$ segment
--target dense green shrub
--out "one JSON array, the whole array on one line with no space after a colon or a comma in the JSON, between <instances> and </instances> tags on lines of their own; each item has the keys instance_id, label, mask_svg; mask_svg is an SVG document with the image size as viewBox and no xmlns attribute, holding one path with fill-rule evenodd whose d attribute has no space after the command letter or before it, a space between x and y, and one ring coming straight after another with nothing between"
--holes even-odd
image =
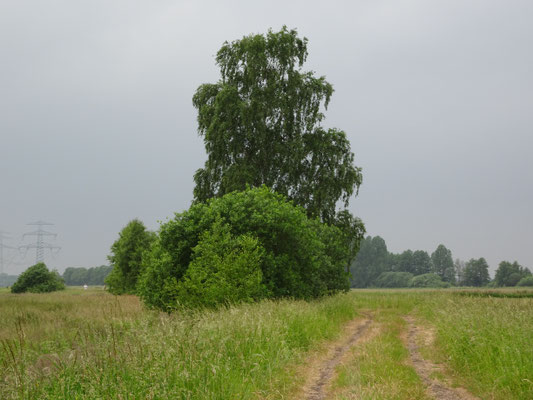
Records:
<instances>
[{"instance_id":1,"label":"dense green shrub","mask_svg":"<svg viewBox=\"0 0 533 400\"><path fill-rule=\"evenodd\" d=\"M261 263L264 256L264 249L259 243L258 239L246 234L235 237L231 234L229 225L219 220L207 231L202 235L198 244L193 250L192 260L182 280L178 285L178 293L181 304L191 306L215 306L221 303L234 303L244 301L258 300L267 294L266 288L262 281Z\"/></svg>"},{"instance_id":2,"label":"dense green shrub","mask_svg":"<svg viewBox=\"0 0 533 400\"><path fill-rule=\"evenodd\" d=\"M516 286L523 286L521 287L528 286L533 286L533 276L531 275L530 275L523 278L518 282Z\"/></svg>"},{"instance_id":3,"label":"dense green shrub","mask_svg":"<svg viewBox=\"0 0 533 400\"><path fill-rule=\"evenodd\" d=\"M65 289L65 285L62 279L56 271L49 271L44 263L37 263L29 268L21 274L11 288L11 293L22 293L24 292L39 293L51 292Z\"/></svg>"},{"instance_id":4,"label":"dense green shrub","mask_svg":"<svg viewBox=\"0 0 533 400\"><path fill-rule=\"evenodd\" d=\"M410 282L414 275L408 272L384 272L379 275L375 282L375 286L383 288L400 288L409 287Z\"/></svg>"},{"instance_id":5,"label":"dense green shrub","mask_svg":"<svg viewBox=\"0 0 533 400\"><path fill-rule=\"evenodd\" d=\"M349 286L347 267L350 252L340 229L308 218L303 208L294 205L283 196L263 187L234 192L202 203L193 204L188 211L178 214L171 220L161 225L160 235L143 262L145 271L139 283L139 293L147 305L167 310L174 308L180 303L191 304L198 303L213 305L223 299L221 293L238 292L243 284L246 288L232 300L242 300L263 297L279 297L312 298L342 290L347 290ZM223 277L227 286L223 289L216 287L217 277ZM230 263L236 263L241 270L237 271ZM261 275L254 265L260 266ZM206 288L200 289L201 284L206 284Z\"/></svg>"},{"instance_id":6,"label":"dense green shrub","mask_svg":"<svg viewBox=\"0 0 533 400\"><path fill-rule=\"evenodd\" d=\"M432 273L427 273L429 274L424 274L416 276L412 278L409 284L410 287L419 288L445 288L451 285L447 282L442 281L439 275Z\"/></svg>"}]
</instances>

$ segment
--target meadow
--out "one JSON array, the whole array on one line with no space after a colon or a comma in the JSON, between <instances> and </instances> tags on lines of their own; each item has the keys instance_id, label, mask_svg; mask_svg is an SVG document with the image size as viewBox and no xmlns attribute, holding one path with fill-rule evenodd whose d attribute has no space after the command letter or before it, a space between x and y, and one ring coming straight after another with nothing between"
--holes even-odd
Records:
<instances>
[{"instance_id":1,"label":"meadow","mask_svg":"<svg viewBox=\"0 0 533 400\"><path fill-rule=\"evenodd\" d=\"M435 332L435 341L420 348L425 356L445 366L445 373L454 385L460 385L482 399L533 399L533 299L529 292L511 297L495 297L489 292L450 290L358 290L310 302L287 300L263 302L195 312L167 314L145 309L135 296L113 296L98 288L91 289L69 288L65 292L15 295L0 289L0 399L83 399L106 398L141 399L300 399L302 383L309 372L304 368L311 357L340 336L345 325L352 320L371 314L376 328L366 341L354 346L348 358L337 367L329 397L341 399L356 398L427 398L422 381L409 364L404 338L407 327L405 316L410 315Z\"/></svg>"}]
</instances>

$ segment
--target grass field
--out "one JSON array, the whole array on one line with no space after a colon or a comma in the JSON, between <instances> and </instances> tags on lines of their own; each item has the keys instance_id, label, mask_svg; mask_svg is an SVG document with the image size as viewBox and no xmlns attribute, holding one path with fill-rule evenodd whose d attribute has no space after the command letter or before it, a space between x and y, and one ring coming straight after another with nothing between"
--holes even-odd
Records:
<instances>
[{"instance_id":1,"label":"grass field","mask_svg":"<svg viewBox=\"0 0 533 400\"><path fill-rule=\"evenodd\" d=\"M92 399L96 398L165 399L291 399L297 394L305 372L302 366L313 351L339 336L344 325L362 313L374 315L375 333L364 342L354 347L349 360L339 366L333 385L332 398L425 398L423 384L407 361L407 354L402 336L406 329L404 315L411 315L435 331L436 341L422 350L427 357L446 366L447 373L454 384L463 386L482 399L533 399L533 297L495 297L479 291L472 295L456 290L425 291L401 290L360 290L314 302L292 301L268 301L220 310L168 315L144 309L135 296L115 297L99 289L70 288L60 293L14 295L0 288L0 399L35 398Z\"/></svg>"}]
</instances>

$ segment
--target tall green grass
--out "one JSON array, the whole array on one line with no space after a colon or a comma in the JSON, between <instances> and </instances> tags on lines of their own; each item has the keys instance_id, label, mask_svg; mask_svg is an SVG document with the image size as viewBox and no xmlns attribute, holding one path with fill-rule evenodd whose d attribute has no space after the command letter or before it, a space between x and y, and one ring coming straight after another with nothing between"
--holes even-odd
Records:
<instances>
[{"instance_id":1,"label":"tall green grass","mask_svg":"<svg viewBox=\"0 0 533 400\"><path fill-rule=\"evenodd\" d=\"M483 398L508 399L533 399L533 298L451 296L447 294L436 294L425 301L420 307L420 312L437 330L437 346L441 360L447 363L453 370L458 380L466 385Z\"/></svg>"},{"instance_id":2,"label":"tall green grass","mask_svg":"<svg viewBox=\"0 0 533 400\"><path fill-rule=\"evenodd\" d=\"M339 333L341 325L356 316L355 298L351 295L341 295L313 302L293 301L267 301L257 304L242 305L220 310L168 315L142 309L134 296L115 298L105 293L66 292L61 294L35 295L0 295L0 314L6 323L0 332L0 399L23 398L33 399L60 398L92 399L96 398L161 399L241 399L286 397L296 386L292 374L308 349L322 340L333 338Z\"/></svg>"},{"instance_id":3,"label":"tall green grass","mask_svg":"<svg viewBox=\"0 0 533 400\"><path fill-rule=\"evenodd\" d=\"M432 355L433 360L445 364L451 373L454 383L465 387L481 398L500 399L533 399L533 304L532 291L512 289L491 290L488 296L484 290L411 290L363 290L354 292L358 308L374 310L377 315L386 315L390 318L400 317L409 313L418 317L421 322L425 321L436 329L436 343L428 354ZM375 365L370 358L363 358L350 367L352 372L359 370L363 376L351 375L347 381L361 385L365 378L373 376L361 369ZM385 353L392 348L395 339L389 335L376 338ZM382 390L389 393L406 388L407 382L403 385L386 387L380 386ZM391 368L391 383L402 368ZM391 354L387 360L383 360L379 365L388 365L396 359ZM343 383L341 374L340 386L348 386ZM371 341L367 346L373 346Z\"/></svg>"},{"instance_id":4,"label":"tall green grass","mask_svg":"<svg viewBox=\"0 0 533 400\"><path fill-rule=\"evenodd\" d=\"M463 385L482 398L505 399L533 399L533 298L458 296L456 290L360 290L312 302L282 300L240 305L220 310L168 315L143 309L136 296L114 297L100 290L67 289L64 293L13 295L3 290L0 294L0 399L83 399L106 398L141 399L266 399L291 398L299 383L295 376L308 353L322 341L335 338L344 323L369 310L383 327L382 333L363 347L360 360L347 366L339 381L343 394L351 393L349 385L367 388L370 398L373 379L381 385L382 393L405 393L420 384L403 365L406 354L398 337L404 330L402 315L411 314L436 328L437 340L431 356L449 366L455 383ZM386 376L389 371L394 378L391 387L386 387ZM379 354L383 363L375 363ZM408 384L401 386L406 376Z\"/></svg>"}]
</instances>

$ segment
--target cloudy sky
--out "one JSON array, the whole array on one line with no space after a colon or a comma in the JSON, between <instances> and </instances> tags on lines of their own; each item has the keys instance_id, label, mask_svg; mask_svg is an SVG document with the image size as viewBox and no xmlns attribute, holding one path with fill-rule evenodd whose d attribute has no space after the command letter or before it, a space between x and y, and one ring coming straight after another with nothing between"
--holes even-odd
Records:
<instances>
[{"instance_id":1,"label":"cloudy sky","mask_svg":"<svg viewBox=\"0 0 533 400\"><path fill-rule=\"evenodd\" d=\"M358 165L364 169L364 184L349 208L365 221L369 235L382 235L391 251L399 252L409 248L432 251L442 242L460 259L486 257L493 271L501 260L514 260L533 268L533 7L531 0L370 0L348 1L134 1L130 0L52 1L0 0L0 230L9 231L12 238L3 242L12 246L30 243L31 237L21 240L22 233L35 229L26 223L42 219L56 224L46 228L59 236L50 242L63 248L57 255L46 254L46 264L61 271L67 267L103 265L119 230L136 216L156 230L159 222L189 207L192 198L193 174L206 160L203 144L196 130L196 113L190 101L195 90L201 83L217 81L219 74L213 58L223 42L287 25L309 39L309 58L305 68L325 76L336 88L323 125L346 130ZM35 253L20 254L5 250L5 272L18 273L35 261Z\"/></svg>"}]
</instances>

